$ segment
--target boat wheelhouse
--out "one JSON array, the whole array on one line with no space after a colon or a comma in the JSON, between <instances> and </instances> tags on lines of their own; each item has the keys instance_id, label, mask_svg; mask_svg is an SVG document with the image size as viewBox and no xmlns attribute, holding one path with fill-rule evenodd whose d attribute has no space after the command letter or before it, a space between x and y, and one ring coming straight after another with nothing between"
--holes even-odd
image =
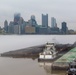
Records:
<instances>
[{"instance_id":1,"label":"boat wheelhouse","mask_svg":"<svg viewBox=\"0 0 76 75\"><path fill-rule=\"evenodd\" d=\"M39 54L39 60L50 60L56 58L57 52L56 51L55 44L53 43L46 43L45 47L42 53Z\"/></svg>"}]
</instances>

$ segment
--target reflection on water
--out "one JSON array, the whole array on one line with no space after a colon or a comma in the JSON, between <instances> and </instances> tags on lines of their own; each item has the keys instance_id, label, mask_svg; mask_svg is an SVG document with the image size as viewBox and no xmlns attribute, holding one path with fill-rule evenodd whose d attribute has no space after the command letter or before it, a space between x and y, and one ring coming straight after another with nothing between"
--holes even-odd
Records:
<instances>
[{"instance_id":1,"label":"reflection on water","mask_svg":"<svg viewBox=\"0 0 76 75\"><path fill-rule=\"evenodd\" d=\"M25 58L6 58L2 57L4 58L0 57L0 75L65 75L65 72L63 71L64 72L60 71L61 72L57 71L52 71L51 68L52 63L50 62L38 62L38 60L37 59L33 60L28 58L29 59Z\"/></svg>"},{"instance_id":2,"label":"reflection on water","mask_svg":"<svg viewBox=\"0 0 76 75\"><path fill-rule=\"evenodd\" d=\"M44 61L45 62L42 61L40 62L38 62L40 67L43 67L47 74L48 75L65 75L67 73L65 71L53 70L52 71L51 65L52 67L52 62L48 62Z\"/></svg>"}]
</instances>

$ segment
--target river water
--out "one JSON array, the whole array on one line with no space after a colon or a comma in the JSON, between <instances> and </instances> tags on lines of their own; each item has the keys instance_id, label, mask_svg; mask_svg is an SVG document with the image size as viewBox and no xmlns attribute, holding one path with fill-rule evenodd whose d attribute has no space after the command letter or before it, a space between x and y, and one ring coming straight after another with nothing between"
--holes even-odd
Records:
<instances>
[{"instance_id":1,"label":"river water","mask_svg":"<svg viewBox=\"0 0 76 75\"><path fill-rule=\"evenodd\" d=\"M38 62L38 61L36 58L35 60L30 58L31 59L25 58L10 58L0 57L0 75L65 75L65 72L61 71L52 71L51 68L51 62ZM33 46L40 45L44 44L48 42L52 42L66 44L68 43L73 44L76 40L76 35L0 35L0 53L1 53L14 50L19 49L25 48Z\"/></svg>"},{"instance_id":2,"label":"river water","mask_svg":"<svg viewBox=\"0 0 76 75\"><path fill-rule=\"evenodd\" d=\"M33 46L45 44L45 43L50 42L61 43L65 44L69 43L73 44L76 40L76 35L0 35L0 53L1 53L14 50L25 48Z\"/></svg>"},{"instance_id":3,"label":"river water","mask_svg":"<svg viewBox=\"0 0 76 75\"><path fill-rule=\"evenodd\" d=\"M0 75L63 75L67 74L63 71L52 71L51 68L51 62L38 62L38 60L36 59L32 60L34 59L20 58L10 58L0 57Z\"/></svg>"}]
</instances>

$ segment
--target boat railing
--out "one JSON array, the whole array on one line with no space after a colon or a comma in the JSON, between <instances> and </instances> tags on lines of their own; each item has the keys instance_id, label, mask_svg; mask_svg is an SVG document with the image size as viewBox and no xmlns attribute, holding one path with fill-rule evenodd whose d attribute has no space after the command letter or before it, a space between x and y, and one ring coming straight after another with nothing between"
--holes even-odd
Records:
<instances>
[{"instance_id":1,"label":"boat railing","mask_svg":"<svg viewBox=\"0 0 76 75\"><path fill-rule=\"evenodd\" d=\"M44 54L42 53L41 53L39 54L42 55L53 55L49 53Z\"/></svg>"}]
</instances>

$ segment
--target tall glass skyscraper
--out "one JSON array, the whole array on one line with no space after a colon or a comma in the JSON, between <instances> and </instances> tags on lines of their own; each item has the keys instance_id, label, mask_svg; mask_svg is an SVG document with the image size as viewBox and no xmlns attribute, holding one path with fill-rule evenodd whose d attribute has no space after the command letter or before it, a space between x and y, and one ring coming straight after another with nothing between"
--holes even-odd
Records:
<instances>
[{"instance_id":1,"label":"tall glass skyscraper","mask_svg":"<svg viewBox=\"0 0 76 75\"><path fill-rule=\"evenodd\" d=\"M34 15L32 15L30 21L29 22L31 26L36 27L37 25L37 23Z\"/></svg>"},{"instance_id":2,"label":"tall glass skyscraper","mask_svg":"<svg viewBox=\"0 0 76 75\"><path fill-rule=\"evenodd\" d=\"M6 19L4 22L4 28L5 32L8 32L8 21Z\"/></svg>"},{"instance_id":3,"label":"tall glass skyscraper","mask_svg":"<svg viewBox=\"0 0 76 75\"><path fill-rule=\"evenodd\" d=\"M21 15L20 13L15 13L14 16L14 25L17 25L20 19Z\"/></svg>"},{"instance_id":4,"label":"tall glass skyscraper","mask_svg":"<svg viewBox=\"0 0 76 75\"><path fill-rule=\"evenodd\" d=\"M51 26L52 28L57 27L56 20L53 16L51 19Z\"/></svg>"},{"instance_id":5,"label":"tall glass skyscraper","mask_svg":"<svg viewBox=\"0 0 76 75\"><path fill-rule=\"evenodd\" d=\"M65 33L67 32L67 23L66 22L62 22L62 32Z\"/></svg>"},{"instance_id":6,"label":"tall glass skyscraper","mask_svg":"<svg viewBox=\"0 0 76 75\"><path fill-rule=\"evenodd\" d=\"M43 13L42 15L42 27L48 27L48 14L44 15Z\"/></svg>"}]
</instances>

